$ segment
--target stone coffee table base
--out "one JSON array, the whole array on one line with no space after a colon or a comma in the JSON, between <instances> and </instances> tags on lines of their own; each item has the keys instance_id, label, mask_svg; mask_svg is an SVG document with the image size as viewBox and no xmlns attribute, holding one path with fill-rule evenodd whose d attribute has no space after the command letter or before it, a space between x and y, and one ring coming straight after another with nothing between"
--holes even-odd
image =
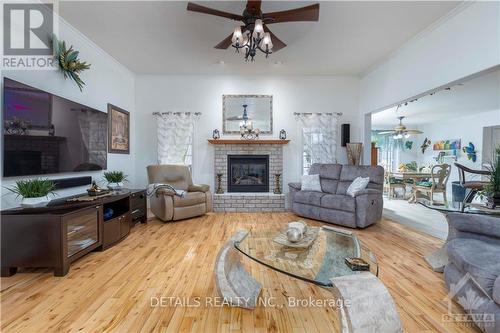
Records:
<instances>
[{"instance_id":1,"label":"stone coffee table base","mask_svg":"<svg viewBox=\"0 0 500 333\"><path fill-rule=\"evenodd\" d=\"M330 288L337 299L342 300L343 307L339 309L341 320L341 325L340 332L344 333L357 332L403 332L400 318L393 300L389 292L382 282L374 275L369 272L361 272L363 273L332 278L333 287Z\"/></svg>"},{"instance_id":2,"label":"stone coffee table base","mask_svg":"<svg viewBox=\"0 0 500 333\"><path fill-rule=\"evenodd\" d=\"M333 287L328 288L336 298L343 301L346 305L339 310L341 321L340 332L345 333L379 332L390 333L403 332L400 318L393 300L388 290L376 276L368 272L332 278ZM239 252L235 247L234 243L242 240L247 236L248 232L244 230L240 230L223 246L218 255L215 265L215 278L218 291L225 301L234 306L252 309L256 306L257 299L263 286L246 272L240 262Z\"/></svg>"},{"instance_id":3,"label":"stone coffee table base","mask_svg":"<svg viewBox=\"0 0 500 333\"><path fill-rule=\"evenodd\" d=\"M225 301L232 305L251 309L255 308L256 302L262 288L262 285L257 281L248 273L244 269L240 262L240 257L239 252L235 247L234 243L242 240L247 236L248 232L244 230L240 230L227 242L224 244L217 257L215 265L215 276L217 289L219 293Z\"/></svg>"}]
</instances>

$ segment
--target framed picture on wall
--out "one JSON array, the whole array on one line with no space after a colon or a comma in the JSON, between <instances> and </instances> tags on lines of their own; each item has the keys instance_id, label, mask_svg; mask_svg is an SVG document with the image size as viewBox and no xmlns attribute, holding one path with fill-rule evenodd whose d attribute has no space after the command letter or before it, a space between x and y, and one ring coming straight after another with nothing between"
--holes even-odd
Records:
<instances>
[{"instance_id":1,"label":"framed picture on wall","mask_svg":"<svg viewBox=\"0 0 500 333\"><path fill-rule=\"evenodd\" d=\"M122 109L111 104L108 104L108 153L129 154L130 152L130 117L129 112Z\"/></svg>"}]
</instances>

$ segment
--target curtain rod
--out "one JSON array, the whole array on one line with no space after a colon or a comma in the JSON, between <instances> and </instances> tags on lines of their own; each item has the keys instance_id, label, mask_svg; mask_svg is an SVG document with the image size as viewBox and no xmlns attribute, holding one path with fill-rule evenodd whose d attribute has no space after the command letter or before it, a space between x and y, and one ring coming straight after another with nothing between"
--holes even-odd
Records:
<instances>
[{"instance_id":1,"label":"curtain rod","mask_svg":"<svg viewBox=\"0 0 500 333\"><path fill-rule=\"evenodd\" d=\"M341 116L344 114L340 112L334 113L299 113L295 112L294 115L294 116L307 115L329 115L333 116L334 115Z\"/></svg>"},{"instance_id":2,"label":"curtain rod","mask_svg":"<svg viewBox=\"0 0 500 333\"><path fill-rule=\"evenodd\" d=\"M175 115L179 115L183 114L188 115L194 114L194 115L198 116L202 114L201 112L194 112L196 113L190 112L154 112L151 114L156 115L168 115L172 114Z\"/></svg>"}]
</instances>

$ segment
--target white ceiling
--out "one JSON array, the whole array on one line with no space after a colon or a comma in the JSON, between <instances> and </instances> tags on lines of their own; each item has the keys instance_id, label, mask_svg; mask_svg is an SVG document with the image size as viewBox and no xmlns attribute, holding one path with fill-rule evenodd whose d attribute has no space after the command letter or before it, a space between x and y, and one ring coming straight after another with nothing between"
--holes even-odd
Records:
<instances>
[{"instance_id":1,"label":"white ceiling","mask_svg":"<svg viewBox=\"0 0 500 333\"><path fill-rule=\"evenodd\" d=\"M304 22L274 24L269 27L288 46L267 59L259 55L255 63L245 63L241 54L235 55L233 49L219 51L213 47L230 34L236 23L228 19L186 11L187 1L61 1L59 8L62 17L132 71L139 74L293 74L338 75L361 75L393 53L407 41L448 13L460 3L456 1L344 2L320 2L320 19L318 23ZM243 11L246 2L234 1L202 1L202 5L239 14ZM279 1L263 1L262 8L264 12L297 8L315 2Z\"/></svg>"},{"instance_id":2,"label":"white ceiling","mask_svg":"<svg viewBox=\"0 0 500 333\"><path fill-rule=\"evenodd\" d=\"M496 110L500 110L500 70L498 70L464 82L460 85L453 86L450 90L445 90L437 92L433 95L424 96L406 106L402 105L397 111L397 107L390 108L372 115L372 129L391 129L398 123L397 116L405 116L403 123L409 127L432 123L444 119L449 119L455 117ZM498 111L498 117L497 121L500 120L500 111Z\"/></svg>"}]
</instances>

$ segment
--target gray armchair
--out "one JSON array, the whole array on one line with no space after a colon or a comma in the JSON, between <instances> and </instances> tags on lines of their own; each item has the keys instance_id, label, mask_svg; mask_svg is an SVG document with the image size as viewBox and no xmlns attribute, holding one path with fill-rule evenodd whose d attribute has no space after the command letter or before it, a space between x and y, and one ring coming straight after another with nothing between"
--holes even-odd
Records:
<instances>
[{"instance_id":1,"label":"gray armchair","mask_svg":"<svg viewBox=\"0 0 500 333\"><path fill-rule=\"evenodd\" d=\"M384 178L384 169L379 166L355 166L336 164L313 164L310 170L310 174L320 174L322 192L302 191L300 183L289 183L289 207L296 215L354 228L358 227L363 228L381 219L383 207L383 199L382 195ZM360 176L369 177L370 181L366 189L357 193L354 198L346 194L347 189L354 179Z\"/></svg>"},{"instance_id":2,"label":"gray armchair","mask_svg":"<svg viewBox=\"0 0 500 333\"><path fill-rule=\"evenodd\" d=\"M459 303L466 306L466 310L472 317L476 323L485 333L500 333L500 217L475 214L449 213L447 217L449 228L448 239L446 245L448 260L444 272L445 282L453 298L471 301L471 294L476 298L474 304L464 304L461 300ZM493 322L485 323L484 319L493 319ZM452 284L458 287L451 290Z\"/></svg>"},{"instance_id":3,"label":"gray armchair","mask_svg":"<svg viewBox=\"0 0 500 333\"><path fill-rule=\"evenodd\" d=\"M192 178L189 170L186 166L178 165L152 165L147 167L149 184L159 183L168 184L178 190L188 191L184 197L175 195L175 192L165 189L160 189L150 198L151 210L155 216L164 221L179 220L202 215L208 212L212 211L212 195L208 185L203 185L193 184Z\"/></svg>"}]
</instances>

